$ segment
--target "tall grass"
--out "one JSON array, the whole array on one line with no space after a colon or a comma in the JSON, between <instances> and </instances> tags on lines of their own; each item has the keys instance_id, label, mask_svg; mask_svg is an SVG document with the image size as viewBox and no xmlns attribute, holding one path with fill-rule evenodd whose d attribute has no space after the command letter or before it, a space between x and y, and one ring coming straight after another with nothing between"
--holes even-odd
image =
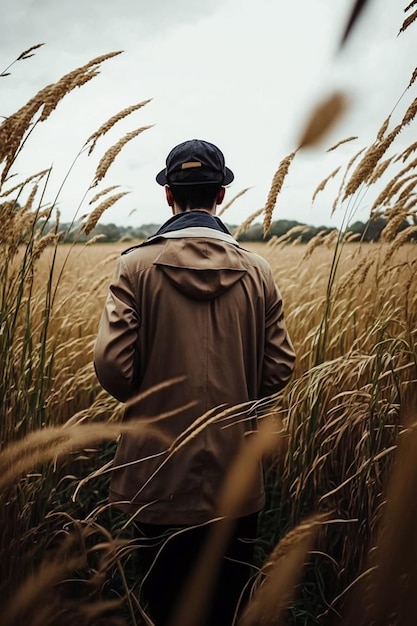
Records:
<instances>
[{"instance_id":1,"label":"tall grass","mask_svg":"<svg viewBox=\"0 0 417 626\"><path fill-rule=\"evenodd\" d=\"M395 559L393 574L415 584L415 573L405 554L408 544L414 553L411 524L413 510L405 505L415 494L399 485L398 472L387 489L398 442L415 436L417 358L416 245L408 241L417 224L414 188L416 144L394 151L402 129L412 123L417 111L414 99L390 131L390 118L382 125L373 144L320 184L313 197L331 182L339 185L332 210L343 210L346 219L338 234L314 239L307 247L288 243L288 236L253 247L269 260L284 297L288 325L299 359L292 384L262 407L280 432L276 448L260 435L244 466L252 465L266 451L267 504L261 516L253 599L242 618L242 624L341 624L362 609L363 615L383 615L386 606L392 623L412 624L399 608L400 588L390 604L385 599L390 545L397 546L404 558ZM65 245L60 242L58 196L48 201L49 168L16 184L12 176L16 158L31 137L34 126L45 121L66 93L92 79L110 54L91 61L40 92L0 126L1 162L0 214L4 225L0 237L0 346L2 358L0 421L0 505L0 608L3 624L141 624L147 621L139 601L135 559L140 563L140 548L129 535L130 521L114 512L107 503L107 486L116 435L128 427L121 423L122 408L98 387L92 366L92 346L113 264L124 245ZM315 110L296 151L281 160L265 205L242 224L243 229L262 214L266 232L287 173L299 150L315 141L340 112L341 100L329 99L328 105ZM114 186L99 189L110 166L125 144L148 128L141 126L127 134L99 159L84 201L92 194L89 217L72 225L90 233L106 209L125 193ZM380 244L353 243L348 224L364 193L370 193L379 184L369 220L383 214L388 221ZM199 567L201 599L190 608L188 601L198 598L192 586L177 616L197 625L218 548L226 535L217 537ZM141 109L146 100L115 114L87 139L77 158L94 158L98 139L119 121ZM233 477L243 475L239 465L219 496L227 514L246 483ZM406 444L399 463L401 479L416 472L415 459ZM195 434L193 428L177 442L166 442L173 452ZM144 422L141 433L158 432L158 423ZM410 220L409 230L397 233L399 218ZM219 414L205 415L194 428L202 428ZM364 587L369 607L353 592ZM23 62L39 47L35 46L18 57ZM402 537L396 535L400 510ZM407 89L414 88L415 72Z\"/></svg>"}]
</instances>

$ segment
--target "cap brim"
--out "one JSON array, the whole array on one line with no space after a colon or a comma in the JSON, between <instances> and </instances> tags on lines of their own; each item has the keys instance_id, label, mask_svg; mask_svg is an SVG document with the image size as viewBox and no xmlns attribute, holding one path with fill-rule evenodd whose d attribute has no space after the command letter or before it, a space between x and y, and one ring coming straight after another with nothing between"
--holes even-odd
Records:
<instances>
[{"instance_id":1,"label":"cap brim","mask_svg":"<svg viewBox=\"0 0 417 626\"><path fill-rule=\"evenodd\" d=\"M223 186L229 185L234 179L234 175L232 171L227 167L225 167L225 175L223 179L219 184ZM166 173L166 169L162 169L157 175L156 178L156 182L162 186L168 185L170 184L167 178ZM206 184L215 183L218 181L203 180L198 181L175 181L175 185L191 185Z\"/></svg>"},{"instance_id":2,"label":"cap brim","mask_svg":"<svg viewBox=\"0 0 417 626\"><path fill-rule=\"evenodd\" d=\"M167 185L168 183L166 176L166 170L164 169L157 174L156 179L157 183L163 186Z\"/></svg>"},{"instance_id":3,"label":"cap brim","mask_svg":"<svg viewBox=\"0 0 417 626\"><path fill-rule=\"evenodd\" d=\"M234 175L232 171L227 167L225 167L225 176L222 184L225 185L227 185L231 183L234 179Z\"/></svg>"}]
</instances>

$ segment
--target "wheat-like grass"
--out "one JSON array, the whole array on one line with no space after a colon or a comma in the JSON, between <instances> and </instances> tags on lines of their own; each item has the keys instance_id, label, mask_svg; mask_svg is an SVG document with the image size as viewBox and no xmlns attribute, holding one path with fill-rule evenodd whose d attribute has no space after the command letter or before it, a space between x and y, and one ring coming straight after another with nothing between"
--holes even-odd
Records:
<instances>
[{"instance_id":1,"label":"wheat-like grass","mask_svg":"<svg viewBox=\"0 0 417 626\"><path fill-rule=\"evenodd\" d=\"M45 428L31 433L21 440L10 444L0 452L0 491L15 481L25 473L31 470L37 465L57 460L76 451L90 446L101 441L113 441L121 432L132 433L137 437L151 435L167 442L166 436L160 430L143 420L136 420L125 424L94 423L76 424L66 428L57 426Z\"/></svg>"},{"instance_id":2,"label":"wheat-like grass","mask_svg":"<svg viewBox=\"0 0 417 626\"><path fill-rule=\"evenodd\" d=\"M94 180L91 186L92 187L96 186L104 177L117 156L125 145L130 141L146 130L153 127L153 125L146 125L127 133L115 144L108 149L101 159L98 165L95 173Z\"/></svg>"},{"instance_id":3,"label":"wheat-like grass","mask_svg":"<svg viewBox=\"0 0 417 626\"><path fill-rule=\"evenodd\" d=\"M60 237L60 234L52 233L48 233L43 236L35 243L32 255L32 262L35 263L37 262L46 248L50 245L56 245Z\"/></svg>"},{"instance_id":4,"label":"wheat-like grass","mask_svg":"<svg viewBox=\"0 0 417 626\"><path fill-rule=\"evenodd\" d=\"M366 148L362 148L356 153L351 157L347 165L339 187L338 192L333 202L331 214L333 215L335 211L340 200L342 190L344 186L349 172L351 168L359 156L364 152Z\"/></svg>"},{"instance_id":5,"label":"wheat-like grass","mask_svg":"<svg viewBox=\"0 0 417 626\"><path fill-rule=\"evenodd\" d=\"M403 172L400 172L390 180L388 184L380 193L377 197L372 206L371 211L372 213L379 206L388 204L391 199L396 195L407 182L410 182L404 190L403 190L398 198L397 202L403 203L407 199L409 195L415 188L415 181L417 174L410 174L409 176L401 177Z\"/></svg>"},{"instance_id":6,"label":"wheat-like grass","mask_svg":"<svg viewBox=\"0 0 417 626\"><path fill-rule=\"evenodd\" d=\"M89 205L93 204L101 197L120 187L120 185L113 185L108 187L107 187L102 190L96 194L94 196L89 202Z\"/></svg>"},{"instance_id":7,"label":"wheat-like grass","mask_svg":"<svg viewBox=\"0 0 417 626\"><path fill-rule=\"evenodd\" d=\"M374 263L374 259L364 256L359 262L348 270L345 274L341 276L337 285L335 297L343 297L347 289L352 287L353 282L359 285L363 284L370 269ZM358 280L358 276L362 277Z\"/></svg>"},{"instance_id":8,"label":"wheat-like grass","mask_svg":"<svg viewBox=\"0 0 417 626\"><path fill-rule=\"evenodd\" d=\"M318 248L324 243L325 239L328 234L326 231L319 231L308 243L305 248L305 250L301 262L303 263L311 257L314 251Z\"/></svg>"},{"instance_id":9,"label":"wheat-like grass","mask_svg":"<svg viewBox=\"0 0 417 626\"><path fill-rule=\"evenodd\" d=\"M411 236L417 232L417 226L410 226L397 233L395 237L385 252L384 257L384 263L388 265L394 255L404 244L408 242ZM390 241L391 237L387 235L386 240Z\"/></svg>"},{"instance_id":10,"label":"wheat-like grass","mask_svg":"<svg viewBox=\"0 0 417 626\"><path fill-rule=\"evenodd\" d=\"M49 550L39 565L35 566L17 590L13 589L3 600L1 609L3 626L15 626L22 623L28 623L32 626L52 625L71 626L78 624L103 624L101 617L109 611L120 610L121 600L102 600L98 592L94 599L94 591L99 592L105 581L107 573L114 565L118 565L122 554L132 552L128 541L123 539L115 539L100 525L89 523L84 524L63 515L66 528L61 534L63 538L50 538L54 543L54 550ZM87 583L90 591L86 594L78 594L76 605L72 606L65 588L74 582L75 574L85 569L89 570ZM121 626L121 622L112 620L109 615L104 622L107 626Z\"/></svg>"},{"instance_id":11,"label":"wheat-like grass","mask_svg":"<svg viewBox=\"0 0 417 626\"><path fill-rule=\"evenodd\" d=\"M312 201L313 203L315 199L319 192L323 191L329 181L337 175L341 168L341 166L338 167L334 169L331 173L331 174L321 181L315 190L312 197Z\"/></svg>"},{"instance_id":12,"label":"wheat-like grass","mask_svg":"<svg viewBox=\"0 0 417 626\"><path fill-rule=\"evenodd\" d=\"M380 179L387 169L392 162L394 157L390 157L384 160L378 165L377 165L369 179L369 185L373 185L376 181Z\"/></svg>"},{"instance_id":13,"label":"wheat-like grass","mask_svg":"<svg viewBox=\"0 0 417 626\"><path fill-rule=\"evenodd\" d=\"M398 161L400 160L404 163L417 149L417 141L409 145L405 150L400 153L396 160Z\"/></svg>"},{"instance_id":14,"label":"wheat-like grass","mask_svg":"<svg viewBox=\"0 0 417 626\"><path fill-rule=\"evenodd\" d=\"M251 601L239 622L239 626L269 626L273 624L279 625L284 623L284 615L295 594L297 585L300 580L307 556L312 547L314 538L319 528L328 517L326 514L319 514L311 517L302 522L285 536L278 544L263 567L258 577L264 577L263 581L255 592Z\"/></svg>"},{"instance_id":15,"label":"wheat-like grass","mask_svg":"<svg viewBox=\"0 0 417 626\"><path fill-rule=\"evenodd\" d=\"M404 126L410 124L414 119L417 113L417 96L412 103L411 103L403 117L402 122L402 126ZM417 10L416 12L416 17L417 15Z\"/></svg>"},{"instance_id":16,"label":"wheat-like grass","mask_svg":"<svg viewBox=\"0 0 417 626\"><path fill-rule=\"evenodd\" d=\"M85 145L86 146L90 145L88 152L89 156L94 149L99 138L106 134L116 123L128 116L133 112L141 108L153 100L151 99L146 99L134 105L127 107L110 118L96 131L86 140Z\"/></svg>"},{"instance_id":17,"label":"wheat-like grass","mask_svg":"<svg viewBox=\"0 0 417 626\"><path fill-rule=\"evenodd\" d=\"M18 56L16 60L23 60L31 57L34 50L38 49L44 45L46 45L43 43L38 43L40 44L36 44L25 50Z\"/></svg>"},{"instance_id":18,"label":"wheat-like grass","mask_svg":"<svg viewBox=\"0 0 417 626\"><path fill-rule=\"evenodd\" d=\"M263 231L265 236L270 230L272 220L272 216L276 203L278 195L282 188L285 178L288 173L290 165L295 156L296 152L292 152L282 160L276 172L273 177L270 190L267 199L264 209Z\"/></svg>"},{"instance_id":19,"label":"wheat-like grass","mask_svg":"<svg viewBox=\"0 0 417 626\"><path fill-rule=\"evenodd\" d=\"M262 208L258 209L248 216L233 232L233 237L238 238L240 234L241 234L247 231L250 227L254 220L262 214L264 210L264 207L260 207Z\"/></svg>"},{"instance_id":20,"label":"wheat-like grass","mask_svg":"<svg viewBox=\"0 0 417 626\"><path fill-rule=\"evenodd\" d=\"M413 72L411 77L410 80L408 87L409 88L413 85L417 78L417 67L416 67Z\"/></svg>"},{"instance_id":21,"label":"wheat-like grass","mask_svg":"<svg viewBox=\"0 0 417 626\"><path fill-rule=\"evenodd\" d=\"M14 186L6 190L1 189L0 197L6 197L18 190L20 191L30 182L34 180L38 182L45 176L51 172L51 168L49 168L36 173L29 176L21 182Z\"/></svg>"},{"instance_id":22,"label":"wheat-like grass","mask_svg":"<svg viewBox=\"0 0 417 626\"><path fill-rule=\"evenodd\" d=\"M230 207L237 199L241 197L250 189L252 188L248 187L244 188L231 198L231 200L224 204L218 213L219 217L224 214L225 211L230 208Z\"/></svg>"},{"instance_id":23,"label":"wheat-like grass","mask_svg":"<svg viewBox=\"0 0 417 626\"><path fill-rule=\"evenodd\" d=\"M333 127L346 110L347 106L347 99L344 93L336 92L326 98L316 106L311 115L301 136L298 146L298 150L315 145Z\"/></svg>"},{"instance_id":24,"label":"wheat-like grass","mask_svg":"<svg viewBox=\"0 0 417 626\"><path fill-rule=\"evenodd\" d=\"M388 128L391 117L390 114L385 120L378 131L377 136L377 141L382 141L386 132Z\"/></svg>"},{"instance_id":25,"label":"wheat-like grass","mask_svg":"<svg viewBox=\"0 0 417 626\"><path fill-rule=\"evenodd\" d=\"M399 34L407 29L417 18L417 9L413 14L407 17L404 21L399 31Z\"/></svg>"},{"instance_id":26,"label":"wheat-like grass","mask_svg":"<svg viewBox=\"0 0 417 626\"><path fill-rule=\"evenodd\" d=\"M83 85L96 75L100 64L121 52L113 52L96 58L79 68L65 75L57 82L42 89L14 114L6 119L0 126L0 163L5 161L0 181L3 183L15 159L19 149L37 113L39 113L38 121L45 121L65 95L77 87Z\"/></svg>"},{"instance_id":27,"label":"wheat-like grass","mask_svg":"<svg viewBox=\"0 0 417 626\"><path fill-rule=\"evenodd\" d=\"M126 191L124 192L120 192L106 199L102 202L92 211L82 229L86 236L90 234L90 233L95 227L102 215L107 210L123 197L130 192Z\"/></svg>"},{"instance_id":28,"label":"wheat-like grass","mask_svg":"<svg viewBox=\"0 0 417 626\"><path fill-rule=\"evenodd\" d=\"M409 5L406 6L404 10L405 13L411 9L409 8L411 8L417 4L417 0L412 0Z\"/></svg>"},{"instance_id":29,"label":"wheat-like grass","mask_svg":"<svg viewBox=\"0 0 417 626\"><path fill-rule=\"evenodd\" d=\"M378 162L389 148L400 131L402 126L398 124L387 136L384 140L375 144L368 149L365 155L354 171L350 179L346 185L343 200L345 200L356 192L361 184L368 182Z\"/></svg>"},{"instance_id":30,"label":"wheat-like grass","mask_svg":"<svg viewBox=\"0 0 417 626\"><path fill-rule=\"evenodd\" d=\"M356 136L350 136L350 137L343 139L339 141L335 144L331 146L331 147L327 149L327 152L330 152L335 150L340 146L347 143L357 139L359 138Z\"/></svg>"},{"instance_id":31,"label":"wheat-like grass","mask_svg":"<svg viewBox=\"0 0 417 626\"><path fill-rule=\"evenodd\" d=\"M397 202L397 204L402 204L403 206L410 197L415 190L416 189L416 185L417 173L415 175L411 177L413 180L403 189L398 197Z\"/></svg>"},{"instance_id":32,"label":"wheat-like grass","mask_svg":"<svg viewBox=\"0 0 417 626\"><path fill-rule=\"evenodd\" d=\"M416 426L414 422L400 436L396 463L389 481L383 513L382 523L373 537L373 546L369 553L364 575L358 578L351 594L347 610L341 622L342 626L376 624L383 626L399 625L404 626L411 626L417 622L417 612L415 602L415 582L417 578L416 555L416 540L414 530L416 511L414 493L417 486L417 473L416 469L417 447ZM408 418L414 421L414 410Z\"/></svg>"}]
</instances>

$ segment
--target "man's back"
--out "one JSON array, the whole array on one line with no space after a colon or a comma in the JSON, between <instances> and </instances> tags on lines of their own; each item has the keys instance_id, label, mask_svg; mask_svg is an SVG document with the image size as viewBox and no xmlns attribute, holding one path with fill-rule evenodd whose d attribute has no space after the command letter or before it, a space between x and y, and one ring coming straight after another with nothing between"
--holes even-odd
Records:
<instances>
[{"instance_id":1,"label":"man's back","mask_svg":"<svg viewBox=\"0 0 417 626\"><path fill-rule=\"evenodd\" d=\"M160 427L174 439L206 412L216 407L237 405L280 390L292 373L294 354L285 329L281 299L268 265L262 258L239 247L232 238L213 228L208 238L194 237L195 230L186 226L195 217L190 213L177 219L182 228L167 233L129 251L121 257L105 309L95 351L96 370L102 385L120 400L125 401L166 381L183 377L183 381L151 394L142 402L128 409L127 418L157 416L189 404L193 405L162 421ZM131 512L139 505L158 500L143 512L142 519L153 523L161 514L161 506L171 523L181 523L187 508L187 519L194 523L205 521L215 514L215 499L230 464L240 449L246 433L255 426L253 420L218 423L208 427L167 463L145 487L141 487L162 462L164 456L114 472L112 483L112 500L133 501L123 508ZM162 443L154 441L140 442L124 435L115 460L115 467L162 452ZM261 475L248 499L244 514L259 510L263 501L262 479ZM111 325L114 314L119 322Z\"/></svg>"}]
</instances>

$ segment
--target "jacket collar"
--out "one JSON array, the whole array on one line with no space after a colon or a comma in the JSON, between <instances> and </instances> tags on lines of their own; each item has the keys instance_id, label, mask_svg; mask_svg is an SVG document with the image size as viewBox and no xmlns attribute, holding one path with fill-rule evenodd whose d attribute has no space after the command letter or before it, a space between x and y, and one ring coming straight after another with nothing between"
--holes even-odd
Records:
<instances>
[{"instance_id":1,"label":"jacket collar","mask_svg":"<svg viewBox=\"0 0 417 626\"><path fill-rule=\"evenodd\" d=\"M199 227L209 228L232 235L222 221L216 216L212 215L206 211L194 210L175 215L163 224L154 236L161 235L173 231L181 230L186 228Z\"/></svg>"},{"instance_id":2,"label":"jacket collar","mask_svg":"<svg viewBox=\"0 0 417 626\"><path fill-rule=\"evenodd\" d=\"M146 245L155 241L161 238L179 238L198 237L210 239L218 239L234 245L239 246L238 242L234 239L230 232L221 220L216 216L212 215L205 211L196 210L175 215L162 225L158 231L141 245Z\"/></svg>"}]
</instances>

